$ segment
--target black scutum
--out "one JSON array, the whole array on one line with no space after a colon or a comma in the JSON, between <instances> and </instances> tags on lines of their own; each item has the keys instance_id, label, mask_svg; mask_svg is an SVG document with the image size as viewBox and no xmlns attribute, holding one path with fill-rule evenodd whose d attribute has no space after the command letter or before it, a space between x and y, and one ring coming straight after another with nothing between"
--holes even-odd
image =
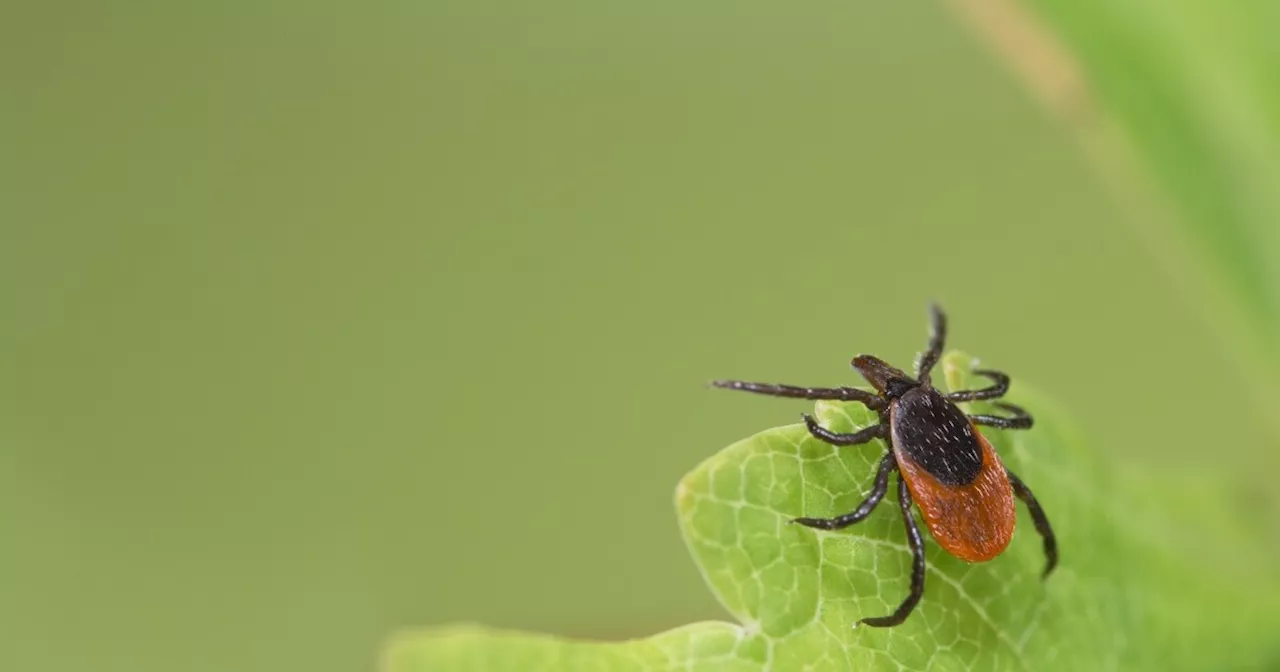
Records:
<instances>
[{"instance_id":1,"label":"black scutum","mask_svg":"<svg viewBox=\"0 0 1280 672\"><path fill-rule=\"evenodd\" d=\"M972 483L980 473L983 465L982 452L970 421L959 408L932 389L917 388L904 395L894 403L892 410L892 431L895 447L945 485L960 486Z\"/></svg>"}]
</instances>

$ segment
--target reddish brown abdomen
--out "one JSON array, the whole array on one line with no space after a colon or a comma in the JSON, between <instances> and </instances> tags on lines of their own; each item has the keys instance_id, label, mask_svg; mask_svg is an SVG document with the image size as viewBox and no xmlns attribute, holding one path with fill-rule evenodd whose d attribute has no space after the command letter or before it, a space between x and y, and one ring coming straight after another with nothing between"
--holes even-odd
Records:
<instances>
[{"instance_id":1,"label":"reddish brown abdomen","mask_svg":"<svg viewBox=\"0 0 1280 672\"><path fill-rule=\"evenodd\" d=\"M973 436L980 448L982 465L974 479L965 485L948 485L941 482L895 442L894 451L902 475L928 529L939 545L958 558L971 562L990 560L1003 552L1011 540L1016 520L1012 488L1002 464L990 444L970 422Z\"/></svg>"}]
</instances>

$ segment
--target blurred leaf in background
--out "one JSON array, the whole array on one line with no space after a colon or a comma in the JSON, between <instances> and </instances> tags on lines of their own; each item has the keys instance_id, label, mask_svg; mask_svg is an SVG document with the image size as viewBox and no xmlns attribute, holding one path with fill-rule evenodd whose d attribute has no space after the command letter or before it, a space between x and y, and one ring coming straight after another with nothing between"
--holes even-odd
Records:
<instances>
[{"instance_id":1,"label":"blurred leaf in background","mask_svg":"<svg viewBox=\"0 0 1280 672\"><path fill-rule=\"evenodd\" d=\"M1280 417L1272 411L1280 397L1280 187L1280 47L1273 30L1280 22L1280 4L1258 0L1230 3L1076 0L952 0L954 5L1022 76L1032 90L1080 136L1105 173L1127 192L1144 192L1148 208L1159 200L1157 224L1141 216L1130 218L1135 224L1163 227L1160 231L1145 231L1143 236L1165 262L1169 276L1224 342L1227 351L1249 383L1254 408L1273 429L1271 453L1280 454Z\"/></svg>"},{"instance_id":2,"label":"blurred leaf in background","mask_svg":"<svg viewBox=\"0 0 1280 672\"><path fill-rule=\"evenodd\" d=\"M1036 427L1027 433L984 429L1009 469L1030 483L1053 522L1063 554L1063 565L1042 584L1043 551L1029 516L1020 504L1018 529L1011 547L993 561L971 565L949 555L929 540L925 598L904 624L891 628L850 627L863 616L889 614L906 595L911 563L901 520L890 495L866 521L834 533L787 525L798 515L829 517L852 510L867 496L885 444L837 448L813 439L802 424L769 430L722 450L682 480L676 493L681 527L697 564L719 601L742 625L702 622L644 640L615 644L565 642L542 636L496 633L470 628L406 634L393 643L386 657L386 672L422 672L441 669L510 670L557 669L662 670L688 669L959 670L1254 670L1269 662L1280 621L1280 584L1248 534L1223 505L1187 512L1184 482L1159 480L1129 459L1101 455L1048 405L1024 392L1012 398L1037 416ZM841 433L879 422L863 405L818 402L820 424ZM942 366L950 389L975 389L985 383L968 375L973 359L951 352ZM971 412L999 412L980 401Z\"/></svg>"}]
</instances>

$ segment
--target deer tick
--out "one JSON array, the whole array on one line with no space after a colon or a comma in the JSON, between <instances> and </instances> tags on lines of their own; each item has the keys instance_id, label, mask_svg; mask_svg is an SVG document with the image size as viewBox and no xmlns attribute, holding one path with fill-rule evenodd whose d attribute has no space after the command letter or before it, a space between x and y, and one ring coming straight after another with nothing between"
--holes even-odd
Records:
<instances>
[{"instance_id":1,"label":"deer tick","mask_svg":"<svg viewBox=\"0 0 1280 672\"><path fill-rule=\"evenodd\" d=\"M832 518L797 518L791 522L824 530L841 529L866 519L885 496L891 474L897 471L897 497L913 561L909 595L891 615L864 618L859 622L876 627L896 626L903 623L924 596L925 560L923 540L911 509L914 502L932 536L943 549L966 562L989 561L1003 552L1010 542L1016 521L1014 496L1025 502L1041 537L1047 562L1042 576L1048 576L1058 562L1057 544L1050 523L1031 491L1014 473L1006 469L978 426L1012 429L1031 429L1034 419L1020 407L998 401L993 404L1010 415L965 414L955 403L996 399L1006 394L1011 379L1002 372L978 369L973 372L992 381L991 387L945 393L933 388L930 372L941 356L946 336L946 318L940 307L931 305L932 331L927 350L918 358L914 377L871 355L858 355L851 364L876 389L875 393L854 387L815 388L736 381L714 381L716 387L781 397L859 402L878 414L879 423L849 434L830 432L807 413L802 417L811 435L834 446L851 446L882 438L890 448L880 461L871 493L854 511Z\"/></svg>"}]
</instances>

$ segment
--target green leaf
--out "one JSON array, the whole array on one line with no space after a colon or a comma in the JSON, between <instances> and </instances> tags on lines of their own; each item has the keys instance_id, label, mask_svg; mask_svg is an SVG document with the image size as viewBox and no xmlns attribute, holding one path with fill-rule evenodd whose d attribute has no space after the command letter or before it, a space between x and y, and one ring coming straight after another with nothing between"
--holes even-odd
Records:
<instances>
[{"instance_id":1,"label":"green leaf","mask_svg":"<svg viewBox=\"0 0 1280 672\"><path fill-rule=\"evenodd\" d=\"M1267 558L1257 554L1247 526L1236 523L1227 504L1206 511L1200 495L1188 497L1190 486L1205 484L1201 473L1192 482L1120 467L1092 452L1084 437L1072 433L1052 406L1019 387L1010 398L1036 413L1036 428L1027 432L986 432L1009 469L1019 474L1036 493L1057 531L1063 559L1058 571L1042 582L1042 545L1022 505L1013 542L1006 552L989 563L966 564L926 541L929 565L924 599L906 623L895 628L852 627L860 618L890 613L906 595L910 560L896 503L891 495L866 521L839 532L824 532L787 524L794 516L828 516L850 511L866 496L883 444L836 448L811 438L801 424L775 428L734 444L709 459L680 481L675 499L684 538L709 586L738 623L698 623L641 640L617 643L573 642L550 637L464 627L408 633L393 640L386 653L385 669L391 672L455 669L727 670L798 669L909 670L1233 670L1280 661L1271 643L1280 612ZM842 432L876 422L874 416L860 406L820 402L816 410L822 424ZM951 352L941 366L949 388L972 387L970 358Z\"/></svg>"}]
</instances>

